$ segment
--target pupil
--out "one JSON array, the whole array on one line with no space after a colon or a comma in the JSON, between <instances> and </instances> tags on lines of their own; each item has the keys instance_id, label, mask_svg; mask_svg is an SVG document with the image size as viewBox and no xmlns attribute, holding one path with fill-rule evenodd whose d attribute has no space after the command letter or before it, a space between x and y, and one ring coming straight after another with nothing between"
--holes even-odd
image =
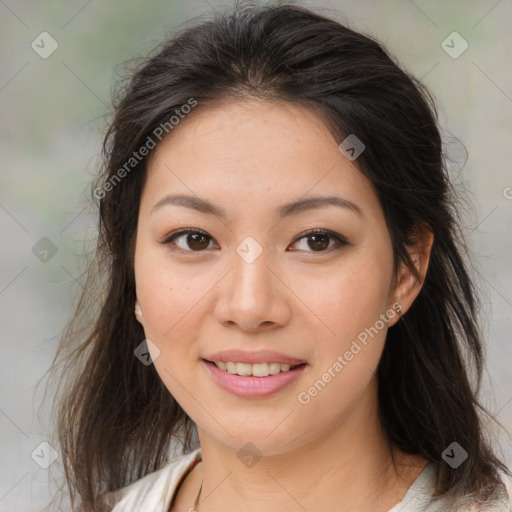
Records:
<instances>
[{"instance_id":1,"label":"pupil","mask_svg":"<svg viewBox=\"0 0 512 512\"><path fill-rule=\"evenodd\" d=\"M187 238L187 242L190 248L197 250L204 249L208 247L207 237L203 235L198 233L189 234ZM329 241L328 236L324 235L312 235L309 239L308 244L311 249L316 250L320 250L325 249L329 246Z\"/></svg>"},{"instance_id":2,"label":"pupil","mask_svg":"<svg viewBox=\"0 0 512 512\"><path fill-rule=\"evenodd\" d=\"M310 240L314 240L314 246L309 243L307 244L313 249L323 249L327 248L329 243L328 238L326 235L312 235L310 239ZM318 242L320 241L317 239L322 239L322 241Z\"/></svg>"},{"instance_id":3,"label":"pupil","mask_svg":"<svg viewBox=\"0 0 512 512\"><path fill-rule=\"evenodd\" d=\"M206 240L205 236L201 234L195 233L196 234L192 234L188 235L188 239L187 242L190 248L195 249L202 249L207 248L208 244L209 243L203 244ZM203 242L203 243L200 242L201 238Z\"/></svg>"}]
</instances>

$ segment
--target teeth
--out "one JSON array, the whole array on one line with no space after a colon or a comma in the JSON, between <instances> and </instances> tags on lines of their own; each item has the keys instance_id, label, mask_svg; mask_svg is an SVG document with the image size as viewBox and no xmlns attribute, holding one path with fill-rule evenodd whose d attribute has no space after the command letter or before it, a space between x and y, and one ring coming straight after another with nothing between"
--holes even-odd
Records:
<instances>
[{"instance_id":1,"label":"teeth","mask_svg":"<svg viewBox=\"0 0 512 512\"><path fill-rule=\"evenodd\" d=\"M268 365L269 371L269 373L272 375L277 374L279 373L281 369L280 368L281 365L278 363L271 363Z\"/></svg>"},{"instance_id":2,"label":"teeth","mask_svg":"<svg viewBox=\"0 0 512 512\"><path fill-rule=\"evenodd\" d=\"M275 375L281 372L286 372L295 367L289 364L269 363L258 363L254 364L233 362L225 362L219 361L214 364L220 369L226 371L231 374L237 374L241 376L248 376L265 377L269 375Z\"/></svg>"},{"instance_id":3,"label":"teeth","mask_svg":"<svg viewBox=\"0 0 512 512\"><path fill-rule=\"evenodd\" d=\"M269 365L266 363L259 363L257 364L253 364L251 370L252 375L258 377L265 377L269 375Z\"/></svg>"},{"instance_id":4,"label":"teeth","mask_svg":"<svg viewBox=\"0 0 512 512\"><path fill-rule=\"evenodd\" d=\"M235 368L236 366L236 373L239 375L246 376L251 374L252 372L252 366L251 364L243 363L236 363Z\"/></svg>"}]
</instances>

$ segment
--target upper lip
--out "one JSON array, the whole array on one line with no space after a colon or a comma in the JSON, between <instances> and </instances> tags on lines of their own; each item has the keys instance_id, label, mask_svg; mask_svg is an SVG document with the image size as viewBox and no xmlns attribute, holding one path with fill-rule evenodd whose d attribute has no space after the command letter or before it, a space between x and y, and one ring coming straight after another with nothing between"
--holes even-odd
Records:
<instances>
[{"instance_id":1,"label":"upper lip","mask_svg":"<svg viewBox=\"0 0 512 512\"><path fill-rule=\"evenodd\" d=\"M218 352L205 357L204 359L214 362L224 361L225 362L236 362L252 364L261 363L274 363L296 365L304 363L306 361L270 350L254 352L249 352L235 349Z\"/></svg>"}]
</instances>

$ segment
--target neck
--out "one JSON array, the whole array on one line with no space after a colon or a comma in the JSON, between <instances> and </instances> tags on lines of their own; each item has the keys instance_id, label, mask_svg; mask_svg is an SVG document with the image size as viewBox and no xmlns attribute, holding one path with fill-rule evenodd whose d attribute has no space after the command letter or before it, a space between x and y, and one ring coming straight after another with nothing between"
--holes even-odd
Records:
<instances>
[{"instance_id":1,"label":"neck","mask_svg":"<svg viewBox=\"0 0 512 512\"><path fill-rule=\"evenodd\" d=\"M407 490L426 464L424 459L394 451L395 466L392 461L392 450L378 420L377 408L372 413L353 411L349 418L332 427L319 438L278 455L263 456L253 465L247 468L238 457L238 450L220 443L198 427L198 432L203 456L201 477L196 479L194 497L203 483L198 508L199 512L207 512L218 510L229 512L242 509L251 512L267 510L272 502L272 509L288 512L301 510L331 512L357 512L368 510L385 512L401 501Z\"/></svg>"}]
</instances>

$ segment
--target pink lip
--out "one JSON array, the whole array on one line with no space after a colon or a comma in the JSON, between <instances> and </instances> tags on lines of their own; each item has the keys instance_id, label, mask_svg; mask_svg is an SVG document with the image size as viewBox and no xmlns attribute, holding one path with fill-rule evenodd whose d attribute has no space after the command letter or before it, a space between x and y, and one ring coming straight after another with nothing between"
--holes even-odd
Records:
<instances>
[{"instance_id":1,"label":"pink lip","mask_svg":"<svg viewBox=\"0 0 512 512\"><path fill-rule=\"evenodd\" d=\"M268 351L250 352L238 350L227 350L204 357L204 359L213 362L221 362L219 361L227 362L229 361L234 362L247 363L251 364L268 362L269 363L275 363L297 365L305 362L305 361L279 353L272 351Z\"/></svg>"},{"instance_id":2,"label":"pink lip","mask_svg":"<svg viewBox=\"0 0 512 512\"><path fill-rule=\"evenodd\" d=\"M269 396L278 392L300 377L307 365L305 364L299 366L294 369L274 375L270 375L266 377L240 376L235 374L231 374L219 368L213 363L209 361L202 360L219 386L225 390L237 396L245 398L259 398ZM279 362L272 359L271 362ZM234 359L238 362L245 362L238 360ZM264 360L269 362L269 359Z\"/></svg>"}]
</instances>

